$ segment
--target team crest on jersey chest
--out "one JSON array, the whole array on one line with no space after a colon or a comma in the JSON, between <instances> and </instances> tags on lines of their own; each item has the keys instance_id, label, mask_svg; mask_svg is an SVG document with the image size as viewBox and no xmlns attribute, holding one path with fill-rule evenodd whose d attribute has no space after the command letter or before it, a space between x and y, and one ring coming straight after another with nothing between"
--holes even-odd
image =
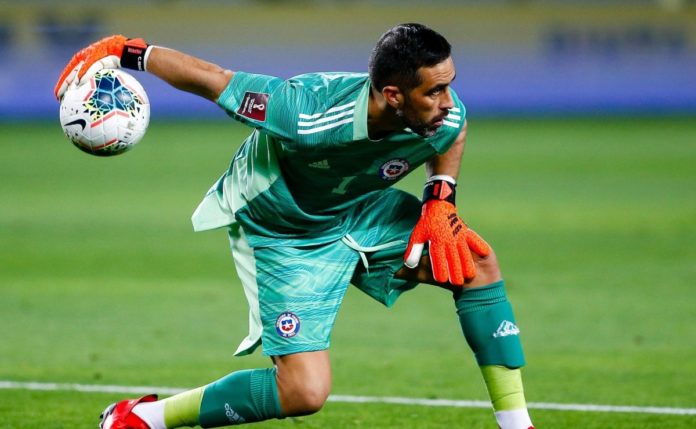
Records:
<instances>
[{"instance_id":1,"label":"team crest on jersey chest","mask_svg":"<svg viewBox=\"0 0 696 429\"><path fill-rule=\"evenodd\" d=\"M403 159L392 159L382 164L379 170L379 174L380 178L390 181L397 179L408 171L410 166L407 160Z\"/></svg>"}]
</instances>

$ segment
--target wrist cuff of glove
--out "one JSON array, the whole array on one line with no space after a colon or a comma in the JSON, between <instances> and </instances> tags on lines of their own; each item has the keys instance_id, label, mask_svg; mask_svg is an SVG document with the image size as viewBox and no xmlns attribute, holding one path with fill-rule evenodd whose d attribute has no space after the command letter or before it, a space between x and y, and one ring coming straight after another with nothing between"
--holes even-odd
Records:
<instances>
[{"instance_id":1,"label":"wrist cuff of glove","mask_svg":"<svg viewBox=\"0 0 696 429\"><path fill-rule=\"evenodd\" d=\"M456 183L453 178L446 176L434 176L425 184L422 202L424 203L431 200L443 200L455 204L456 188Z\"/></svg>"},{"instance_id":2,"label":"wrist cuff of glove","mask_svg":"<svg viewBox=\"0 0 696 429\"><path fill-rule=\"evenodd\" d=\"M153 47L149 45L141 38L134 39L130 39L126 42L120 59L121 67L145 72L147 59L152 48Z\"/></svg>"}]
</instances>

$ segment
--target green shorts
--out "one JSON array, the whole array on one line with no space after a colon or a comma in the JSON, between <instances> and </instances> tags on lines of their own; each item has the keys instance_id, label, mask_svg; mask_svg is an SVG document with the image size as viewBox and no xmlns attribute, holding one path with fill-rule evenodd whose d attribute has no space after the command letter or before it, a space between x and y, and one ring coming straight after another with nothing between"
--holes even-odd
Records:
<instances>
[{"instance_id":1,"label":"green shorts","mask_svg":"<svg viewBox=\"0 0 696 429\"><path fill-rule=\"evenodd\" d=\"M394 278L394 274L402 267L404 254L409 237L420 214L420 201L413 195L394 189L387 189L366 202L353 229L340 240L316 246L300 247L277 246L252 249L248 244L242 227L235 223L229 228L230 241L235 264L249 304L249 334L241 343L235 355L250 354L262 343L264 355L274 356L328 349L330 342L330 335L339 308L350 282L384 305L391 306L402 292L414 288L418 283Z\"/></svg>"}]
</instances>

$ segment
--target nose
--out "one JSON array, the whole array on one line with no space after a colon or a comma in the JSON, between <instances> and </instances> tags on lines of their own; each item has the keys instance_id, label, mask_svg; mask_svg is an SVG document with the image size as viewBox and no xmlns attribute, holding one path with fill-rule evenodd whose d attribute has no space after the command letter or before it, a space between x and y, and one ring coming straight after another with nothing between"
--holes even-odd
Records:
<instances>
[{"instance_id":1,"label":"nose","mask_svg":"<svg viewBox=\"0 0 696 429\"><path fill-rule=\"evenodd\" d=\"M448 110L454 107L454 102L449 88L448 88L443 92L443 96L440 102L440 108L444 110L446 109Z\"/></svg>"}]
</instances>

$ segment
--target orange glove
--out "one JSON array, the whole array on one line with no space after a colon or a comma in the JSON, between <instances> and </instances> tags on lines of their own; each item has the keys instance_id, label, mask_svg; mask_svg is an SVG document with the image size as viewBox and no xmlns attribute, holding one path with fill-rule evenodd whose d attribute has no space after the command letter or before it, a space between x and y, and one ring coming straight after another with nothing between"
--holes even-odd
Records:
<instances>
[{"instance_id":1,"label":"orange glove","mask_svg":"<svg viewBox=\"0 0 696 429\"><path fill-rule=\"evenodd\" d=\"M103 68L118 68L123 67L138 70L144 70L146 53L149 46L143 39L128 39L121 35L114 35L102 39L77 52L71 59L62 72L53 91L59 101L67 89L74 82L81 83L83 77L92 75Z\"/></svg>"},{"instance_id":2,"label":"orange glove","mask_svg":"<svg viewBox=\"0 0 696 429\"><path fill-rule=\"evenodd\" d=\"M449 282L455 285L463 285L465 281L473 279L476 274L476 268L472 258L471 251L482 257L489 255L491 251L490 246L475 232L467 227L458 215L454 203L454 187L446 181L435 181L442 183L437 184L435 193L432 192L432 181L427 185L421 216L412 233L404 257L404 264L410 268L415 268L419 263L425 243L429 245L429 252L434 278L437 282L444 283ZM449 192L439 192L443 188L447 188ZM430 185L430 196L428 189Z\"/></svg>"}]
</instances>

